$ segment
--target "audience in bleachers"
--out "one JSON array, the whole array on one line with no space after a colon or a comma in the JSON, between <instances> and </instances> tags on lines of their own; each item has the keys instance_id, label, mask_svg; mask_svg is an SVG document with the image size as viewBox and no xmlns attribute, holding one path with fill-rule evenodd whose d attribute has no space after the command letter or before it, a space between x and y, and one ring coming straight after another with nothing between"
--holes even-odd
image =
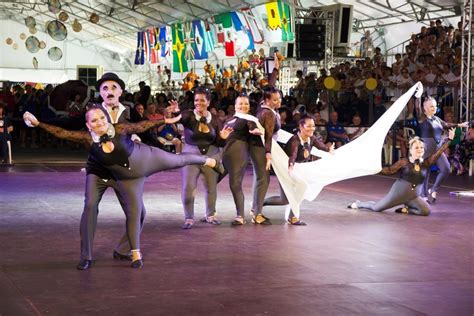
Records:
<instances>
[{"instance_id":1,"label":"audience in bleachers","mask_svg":"<svg viewBox=\"0 0 474 316\"><path fill-rule=\"evenodd\" d=\"M417 81L422 81L427 96L433 96L440 105L441 111L437 114L445 119L453 113L459 96L461 57L461 21L456 27L445 26L440 20L430 21L430 27L422 26L418 34L413 34L405 47L405 51L394 55L394 61L387 65L387 58L378 46L370 50L367 45L362 58L333 65L330 69L319 69L319 73L305 73L300 69L291 70L296 78L295 84L290 90L290 96L284 96L281 111L282 129L292 132L301 113L314 113L316 126L315 134L324 142L335 142L337 148L358 137L401 95ZM199 77L193 69L186 75L183 82L170 81L169 69L163 70L158 67L159 89L152 94L150 87L144 82L140 82L138 91L124 92L122 103L132 109L131 116L133 121L162 118L169 100L177 99L181 110L193 108L193 91L198 85L203 85L212 91L209 109L223 120L234 114L233 104L237 96L242 93L249 95L251 106L250 113L255 113L262 98L262 88L272 79L265 77L264 63L265 57L263 51L253 53L236 67L232 65L224 67L206 61L205 74ZM46 91L36 90L27 84L25 87L15 86L4 96L9 115L19 119L24 111L28 111L42 118L48 106L47 97L53 87L48 87ZM165 131L153 131L145 137L146 141L153 144L149 137L167 141L173 133L172 141L178 149L180 137L175 126ZM18 123L16 131L20 146L29 143L32 147L38 144L38 136ZM410 100L406 109L399 118L402 126L416 122L414 110L414 100ZM83 110L77 97L69 103L67 110L70 117L79 115ZM406 156L405 145L407 141L402 133L396 137L397 145L402 148L401 155ZM325 79L330 75L341 85L328 89L325 85ZM376 78L378 85L374 90L367 90L366 83L367 78ZM458 173L464 173L465 159L459 158L460 164L453 161ZM370 32L365 32L364 40L366 44L370 39ZM467 146L458 145L460 153ZM471 146L473 140L468 140L467 147ZM368 110L370 105L374 107L372 112ZM465 145L468 138L462 136ZM24 142L29 136L32 141ZM158 147L164 141L158 141Z\"/></svg>"}]
</instances>

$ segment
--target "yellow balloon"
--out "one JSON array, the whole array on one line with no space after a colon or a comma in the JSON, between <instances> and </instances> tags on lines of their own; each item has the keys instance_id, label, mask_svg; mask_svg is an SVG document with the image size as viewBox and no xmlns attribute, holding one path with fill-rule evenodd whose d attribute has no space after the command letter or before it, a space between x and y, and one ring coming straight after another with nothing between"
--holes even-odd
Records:
<instances>
[{"instance_id":1,"label":"yellow balloon","mask_svg":"<svg viewBox=\"0 0 474 316\"><path fill-rule=\"evenodd\" d=\"M336 82L334 78L330 76L324 79L324 86L328 89L330 90L334 88L336 84Z\"/></svg>"},{"instance_id":2,"label":"yellow balloon","mask_svg":"<svg viewBox=\"0 0 474 316\"><path fill-rule=\"evenodd\" d=\"M378 84L376 79L374 78L370 78L366 80L365 85L368 90L372 91L376 89Z\"/></svg>"},{"instance_id":3,"label":"yellow balloon","mask_svg":"<svg viewBox=\"0 0 474 316\"><path fill-rule=\"evenodd\" d=\"M339 91L341 88L341 82L340 80L336 80L334 89L335 91Z\"/></svg>"}]
</instances>

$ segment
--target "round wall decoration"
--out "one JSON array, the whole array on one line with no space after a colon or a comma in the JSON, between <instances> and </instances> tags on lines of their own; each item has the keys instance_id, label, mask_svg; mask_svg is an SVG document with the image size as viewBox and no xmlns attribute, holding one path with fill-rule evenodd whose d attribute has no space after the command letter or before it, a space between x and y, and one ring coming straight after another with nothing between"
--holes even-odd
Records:
<instances>
[{"instance_id":1,"label":"round wall decoration","mask_svg":"<svg viewBox=\"0 0 474 316\"><path fill-rule=\"evenodd\" d=\"M27 38L25 42L26 49L31 53L35 53L39 51L40 47L40 43L38 39L34 36L31 36Z\"/></svg>"},{"instance_id":2,"label":"round wall decoration","mask_svg":"<svg viewBox=\"0 0 474 316\"><path fill-rule=\"evenodd\" d=\"M67 30L64 24L61 22L57 20L52 20L47 23L47 33L55 40L59 41L63 41L67 36Z\"/></svg>"},{"instance_id":3,"label":"round wall decoration","mask_svg":"<svg viewBox=\"0 0 474 316\"><path fill-rule=\"evenodd\" d=\"M53 47L48 50L48 55L49 59L53 61L57 61L61 59L63 54L61 49L58 47Z\"/></svg>"}]
</instances>

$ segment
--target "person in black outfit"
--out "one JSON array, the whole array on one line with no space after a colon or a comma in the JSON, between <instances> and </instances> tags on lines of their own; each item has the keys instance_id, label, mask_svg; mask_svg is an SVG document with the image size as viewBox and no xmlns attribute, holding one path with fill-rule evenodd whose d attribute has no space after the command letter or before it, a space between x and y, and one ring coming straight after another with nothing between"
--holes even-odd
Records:
<instances>
[{"instance_id":1,"label":"person in black outfit","mask_svg":"<svg viewBox=\"0 0 474 316\"><path fill-rule=\"evenodd\" d=\"M250 120L246 119L245 115L247 115L250 109L249 97L245 96L239 96L235 101L235 115L224 123L224 126L232 128L232 131L228 137L223 152L222 161L225 168L229 175L229 184L235 203L237 214L236 218L230 223L234 226L245 224L244 213L244 196L242 188L242 184L249 157L249 141L250 135L262 135L257 127L256 123Z\"/></svg>"},{"instance_id":2,"label":"person in black outfit","mask_svg":"<svg viewBox=\"0 0 474 316\"><path fill-rule=\"evenodd\" d=\"M131 250L132 268L141 268L143 264L142 255L140 251L140 235L144 221L143 202L143 188L146 177L161 171L178 168L190 164L196 164L208 166L219 172L223 172L216 160L202 155L175 155L154 147L132 141L129 134L141 132L166 123L173 123L179 120L180 116L171 119L150 121L144 121L134 124L119 124L113 125L109 123L102 107L91 107L86 113L86 120L89 131L68 131L61 128L41 123L31 114L26 112L23 119L31 125L37 126L60 138L83 143L90 146L90 158L109 172L112 177L116 182L121 195L126 202L122 204L126 217L127 234ZM82 259L80 263L81 267L86 265L90 268L91 260ZM86 263L82 261L90 261Z\"/></svg>"},{"instance_id":3,"label":"person in black outfit","mask_svg":"<svg viewBox=\"0 0 474 316\"><path fill-rule=\"evenodd\" d=\"M433 155L423 159L424 151L424 144L417 136L409 142L410 158L402 158L392 165L382 169L382 174L393 174L400 171L400 177L395 182L386 196L377 202L371 201L365 202L355 201L347 206L354 209L363 208L369 209L375 212L381 212L389 208L397 206L402 204L403 206L395 211L399 213L428 216L431 210L429 205L421 196L423 182L430 170L430 168L439 158L448 147L450 142L454 137L454 129L450 129L448 137Z\"/></svg>"},{"instance_id":4,"label":"person in black outfit","mask_svg":"<svg viewBox=\"0 0 474 316\"><path fill-rule=\"evenodd\" d=\"M249 152L253 167L254 178L253 185L252 221L252 223L260 225L271 225L270 219L263 215L262 211L264 199L269 186L270 176L269 172L271 165L272 154L271 156L272 139L273 135L277 133L280 128L280 120L279 115L276 111L281 105L281 96L280 91L270 86L264 93L264 99L263 103L258 110L256 115L260 123L264 129L264 142L262 142L261 136L253 135L250 138Z\"/></svg>"},{"instance_id":5,"label":"person in black outfit","mask_svg":"<svg viewBox=\"0 0 474 316\"><path fill-rule=\"evenodd\" d=\"M299 131L294 135L290 139L286 144L284 149L289 158L288 163L288 170L291 175L295 163L302 163L314 161L316 157L311 155L311 151L313 147L322 150L332 152L334 151L334 142L329 146L320 141L314 133L316 127L314 119L312 116L308 115L300 119L298 123ZM280 184L280 196L273 196L265 199L264 206L271 205L288 205L288 200ZM293 209L291 210L287 219L289 224L294 225L304 226L307 224L294 215Z\"/></svg>"},{"instance_id":6,"label":"person in black outfit","mask_svg":"<svg viewBox=\"0 0 474 316\"><path fill-rule=\"evenodd\" d=\"M194 95L194 110L186 110L181 113L182 117L180 121L184 128L185 145L183 151L185 153L199 155L206 155L220 160L221 153L219 148L225 144L225 139L231 131L230 127L222 129L222 123L217 117L212 115L208 110L210 102L210 91L202 87L196 87ZM186 229L191 229L194 223L194 202L198 179L201 174L204 178L206 212L206 216L200 220L213 225L220 225L221 223L216 216L217 183L220 176L210 168L205 166L189 165L182 168L182 201L185 217L185 221L181 228ZM178 103L172 100L171 105L178 109Z\"/></svg>"},{"instance_id":7,"label":"person in black outfit","mask_svg":"<svg viewBox=\"0 0 474 316\"><path fill-rule=\"evenodd\" d=\"M1 157L0 161L5 164L9 165L12 164L10 151L10 147L9 142L11 141L11 137L10 133L13 131L13 127L10 122L9 118L7 117L5 112L6 108L4 104L0 102L0 147L1 153L0 157Z\"/></svg>"}]
</instances>

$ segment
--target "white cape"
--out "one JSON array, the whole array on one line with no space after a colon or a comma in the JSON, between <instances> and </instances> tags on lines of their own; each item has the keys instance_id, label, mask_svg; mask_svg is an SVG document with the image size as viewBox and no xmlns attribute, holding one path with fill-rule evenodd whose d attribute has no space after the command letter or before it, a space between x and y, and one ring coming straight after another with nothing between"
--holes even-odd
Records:
<instances>
[{"instance_id":1,"label":"white cape","mask_svg":"<svg viewBox=\"0 0 474 316\"><path fill-rule=\"evenodd\" d=\"M312 154L322 157L318 161L306 163L296 163L290 176L288 169L288 156L275 140L272 140L272 166L290 203L286 209L285 219L288 218L290 208L296 217L300 217L300 205L304 199L311 201L315 199L326 185L343 180L363 176L375 174L382 170L381 154L385 138L391 127L410 99L416 92L416 96L420 97L423 91L422 83L418 82L397 100L363 135L334 151L333 155L317 150L312 150ZM292 135L285 131L279 130L278 135L278 141L286 143ZM255 121L262 131L264 130L255 117L248 115L238 115L244 118Z\"/></svg>"}]
</instances>

